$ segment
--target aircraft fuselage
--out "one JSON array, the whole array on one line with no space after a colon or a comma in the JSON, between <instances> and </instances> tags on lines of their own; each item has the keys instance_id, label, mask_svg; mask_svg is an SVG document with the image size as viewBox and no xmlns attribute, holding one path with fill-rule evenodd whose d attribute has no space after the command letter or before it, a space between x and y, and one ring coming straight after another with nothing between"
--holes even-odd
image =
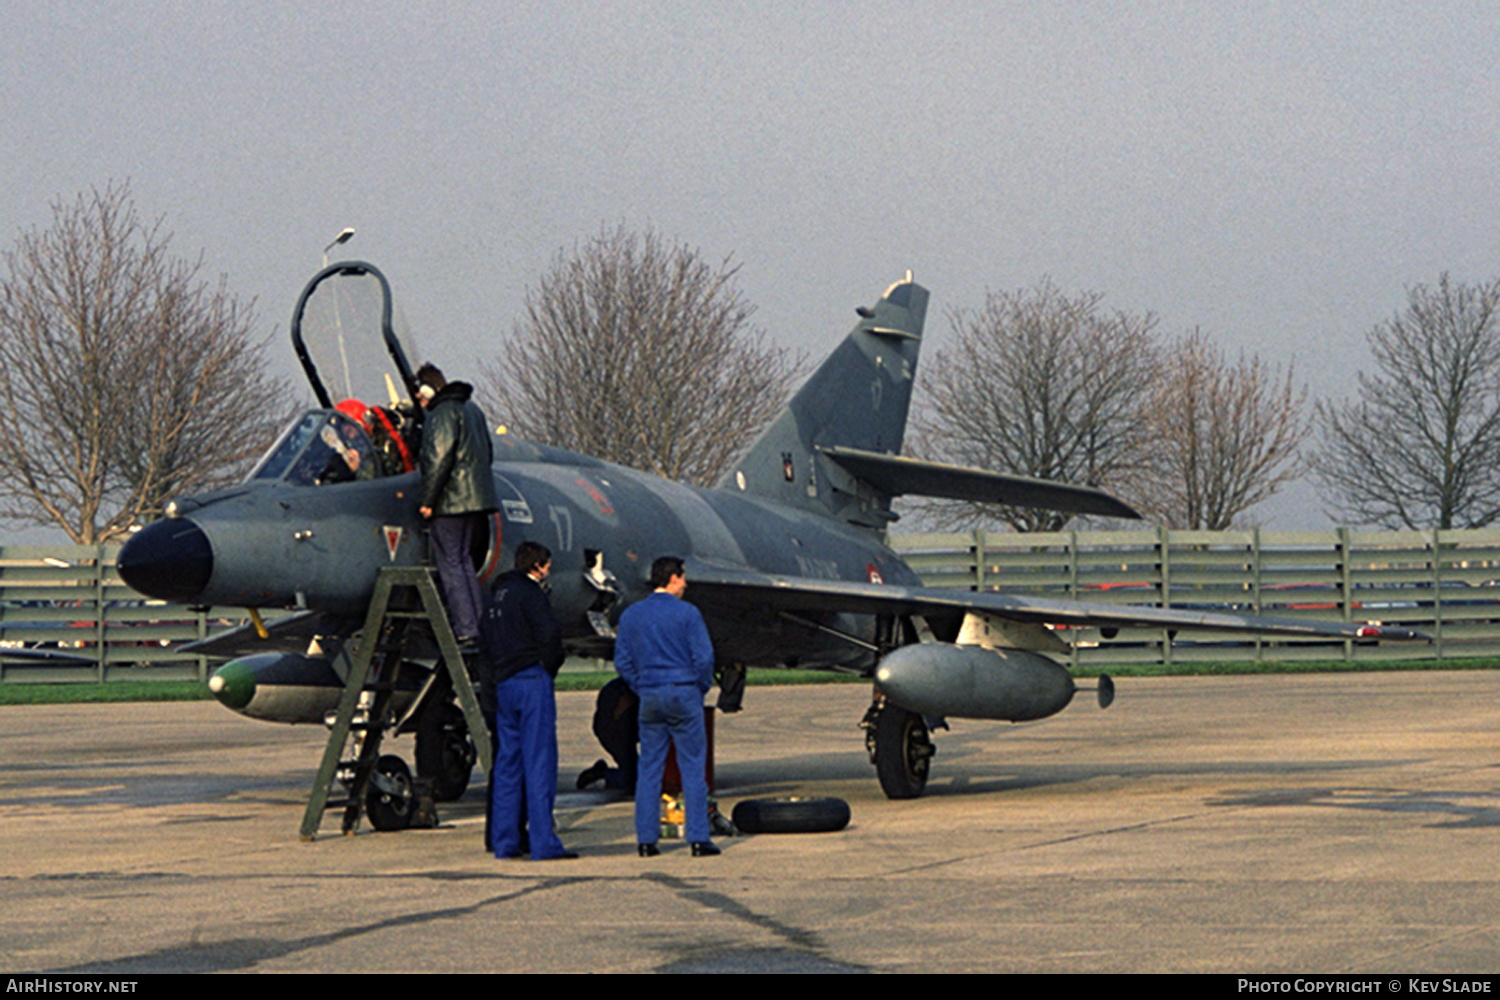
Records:
<instances>
[{"instance_id":1,"label":"aircraft fuselage","mask_svg":"<svg viewBox=\"0 0 1500 1000\"><path fill-rule=\"evenodd\" d=\"M727 568L816 579L917 585L918 579L905 563L871 534L816 514L728 490L705 490L501 435L495 438L494 476L502 508L493 515L485 552L475 554L481 577L487 580L510 566L515 548L522 541L539 541L553 552L551 599L570 643L580 648L601 638L588 613L592 607L612 619L627 604L646 595L650 562L659 555L677 555ZM306 607L348 616L362 616L381 567L427 563L427 540L417 506L418 475L414 474L310 487L252 480L228 491L179 502L177 514L140 531L122 557L125 575L137 588L153 594L152 548L162 547L161 560L179 559L185 538L207 555L209 569L199 586L192 573L163 573L154 593L190 604L251 607ZM710 612L707 617L720 659L751 665L864 666L873 662L869 652L771 612ZM869 616L839 615L839 630L868 637L875 627ZM600 600L606 573L618 581L616 601Z\"/></svg>"}]
</instances>

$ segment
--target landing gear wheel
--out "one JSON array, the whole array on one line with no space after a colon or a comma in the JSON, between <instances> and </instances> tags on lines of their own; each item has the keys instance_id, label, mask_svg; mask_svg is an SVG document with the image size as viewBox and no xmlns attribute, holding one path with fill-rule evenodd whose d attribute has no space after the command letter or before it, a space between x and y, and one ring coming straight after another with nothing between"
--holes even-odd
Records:
<instances>
[{"instance_id":1,"label":"landing gear wheel","mask_svg":"<svg viewBox=\"0 0 1500 1000\"><path fill-rule=\"evenodd\" d=\"M733 809L733 823L739 830L749 833L816 833L841 831L850 821L850 808L844 800L832 797L802 799L793 797L742 800Z\"/></svg>"},{"instance_id":2,"label":"landing gear wheel","mask_svg":"<svg viewBox=\"0 0 1500 1000\"><path fill-rule=\"evenodd\" d=\"M408 767L401 758L393 755L384 755L379 758L366 795L366 811L371 824L376 830L385 832L404 830L410 826L416 807L416 799L413 780Z\"/></svg>"},{"instance_id":3,"label":"landing gear wheel","mask_svg":"<svg viewBox=\"0 0 1500 1000\"><path fill-rule=\"evenodd\" d=\"M925 720L921 714L888 704L880 711L875 728L875 765L882 790L890 799L910 799L919 797L925 789L931 758L935 752Z\"/></svg>"},{"instance_id":4,"label":"landing gear wheel","mask_svg":"<svg viewBox=\"0 0 1500 1000\"><path fill-rule=\"evenodd\" d=\"M446 701L433 704L424 709L416 730L415 741L415 762L418 776L429 780L434 801L456 801L463 795L469 784L477 753L469 733L466 719L461 709L454 703Z\"/></svg>"}]
</instances>

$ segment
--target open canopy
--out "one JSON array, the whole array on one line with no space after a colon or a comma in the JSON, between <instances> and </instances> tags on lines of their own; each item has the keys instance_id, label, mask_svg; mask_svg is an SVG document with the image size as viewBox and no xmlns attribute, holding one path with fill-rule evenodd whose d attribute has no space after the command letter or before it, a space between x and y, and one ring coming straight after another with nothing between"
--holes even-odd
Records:
<instances>
[{"instance_id":1,"label":"open canopy","mask_svg":"<svg viewBox=\"0 0 1500 1000\"><path fill-rule=\"evenodd\" d=\"M391 291L385 276L372 264L349 260L325 268L312 278L298 299L291 322L291 337L295 350L319 404L327 410L346 399L358 399L369 405L393 406L399 400L414 400L416 387L414 374L393 328Z\"/></svg>"}]
</instances>

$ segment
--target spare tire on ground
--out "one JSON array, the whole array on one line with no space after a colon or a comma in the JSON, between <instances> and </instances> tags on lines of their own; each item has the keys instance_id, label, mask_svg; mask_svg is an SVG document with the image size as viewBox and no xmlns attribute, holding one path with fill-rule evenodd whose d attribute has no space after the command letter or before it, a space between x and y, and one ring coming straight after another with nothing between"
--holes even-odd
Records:
<instances>
[{"instance_id":1,"label":"spare tire on ground","mask_svg":"<svg viewBox=\"0 0 1500 1000\"><path fill-rule=\"evenodd\" d=\"M735 806L732 815L733 824L743 833L805 833L832 832L841 830L848 825L852 814L846 801L834 797L812 798L788 798L745 799Z\"/></svg>"}]
</instances>

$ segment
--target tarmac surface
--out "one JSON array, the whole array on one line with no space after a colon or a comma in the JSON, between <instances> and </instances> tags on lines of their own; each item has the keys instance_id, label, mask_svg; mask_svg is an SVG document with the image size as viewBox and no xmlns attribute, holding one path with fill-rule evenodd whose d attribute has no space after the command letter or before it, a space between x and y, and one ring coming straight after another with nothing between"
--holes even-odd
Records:
<instances>
[{"instance_id":1,"label":"tarmac surface","mask_svg":"<svg viewBox=\"0 0 1500 1000\"><path fill-rule=\"evenodd\" d=\"M579 861L497 861L482 852L482 790L443 808L440 829L339 837L334 813L316 843L302 843L297 830L325 732L246 721L211 703L0 707L0 972L723 972L957 972L1496 973L1500 957L1500 672L1124 679L1115 706L1102 714L1086 694L1058 718L1027 725L962 721L935 736L938 752L925 798L886 801L864 756L858 722L869 700L864 685L749 689L744 713L717 719L718 796L726 815L738 799L763 795L841 796L850 803L854 821L842 833L724 838L722 858L696 859L668 840L659 859L636 857L629 801L572 788L575 775L600 755L589 731L592 694L559 694L562 788L556 821ZM410 760L409 738L387 744Z\"/></svg>"}]
</instances>

